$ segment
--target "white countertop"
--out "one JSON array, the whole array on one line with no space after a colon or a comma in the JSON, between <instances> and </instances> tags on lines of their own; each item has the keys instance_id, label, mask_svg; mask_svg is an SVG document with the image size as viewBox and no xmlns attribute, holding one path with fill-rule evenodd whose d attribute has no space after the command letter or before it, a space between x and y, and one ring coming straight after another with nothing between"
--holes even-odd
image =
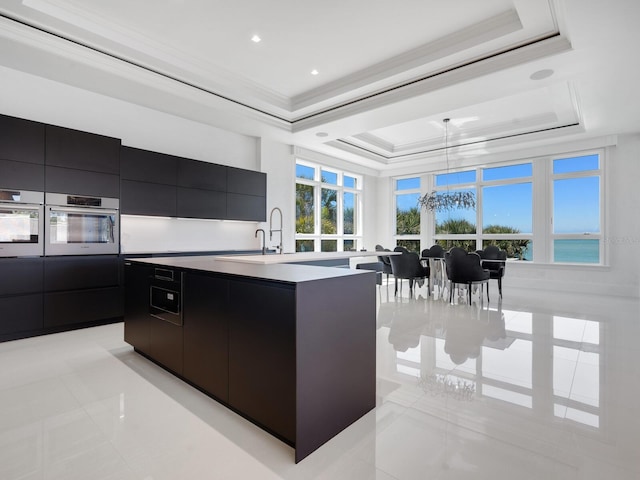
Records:
<instances>
[{"instance_id":1,"label":"white countertop","mask_svg":"<svg viewBox=\"0 0 640 480\"><path fill-rule=\"evenodd\" d=\"M347 259L362 257L376 257L382 254L387 255L394 255L399 253L393 252L361 251L350 251L346 252L302 252L278 254L256 255L225 255L215 256L218 261L226 261L247 263L260 264L277 264L288 263L309 262L326 260Z\"/></svg>"}]
</instances>

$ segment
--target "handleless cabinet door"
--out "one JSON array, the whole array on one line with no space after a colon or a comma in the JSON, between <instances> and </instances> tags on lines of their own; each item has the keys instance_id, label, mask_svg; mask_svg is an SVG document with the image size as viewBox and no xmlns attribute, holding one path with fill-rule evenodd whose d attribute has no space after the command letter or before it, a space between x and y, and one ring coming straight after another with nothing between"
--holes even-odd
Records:
<instances>
[{"instance_id":1,"label":"handleless cabinet door","mask_svg":"<svg viewBox=\"0 0 640 480\"><path fill-rule=\"evenodd\" d=\"M185 349L184 354L183 376L210 394L225 402L228 402L228 312L227 304L228 292L228 281L217 277L187 273L185 281L184 296L184 319L183 328Z\"/></svg>"},{"instance_id":2,"label":"handleless cabinet door","mask_svg":"<svg viewBox=\"0 0 640 480\"><path fill-rule=\"evenodd\" d=\"M70 129L51 125L46 125L46 165L104 173L120 176L120 151L121 143L120 139Z\"/></svg>"},{"instance_id":3,"label":"handleless cabinet door","mask_svg":"<svg viewBox=\"0 0 640 480\"><path fill-rule=\"evenodd\" d=\"M178 163L180 158L171 155L148 151L131 147L123 146L121 150L121 159L120 174L122 179L168 185L176 185L176 179L178 172Z\"/></svg>"},{"instance_id":4,"label":"handleless cabinet door","mask_svg":"<svg viewBox=\"0 0 640 480\"><path fill-rule=\"evenodd\" d=\"M201 189L204 190L213 190L223 192L227 191L227 172L228 168L224 166L201 161L186 159L182 158L178 164L178 180L177 185L181 187Z\"/></svg>"},{"instance_id":5,"label":"handleless cabinet door","mask_svg":"<svg viewBox=\"0 0 640 480\"><path fill-rule=\"evenodd\" d=\"M150 266L132 264L125 261L124 270L124 337L125 341L134 347L144 353L149 354L149 337L152 318L149 313L149 297L150 279L154 271L154 267Z\"/></svg>"},{"instance_id":6,"label":"handleless cabinet door","mask_svg":"<svg viewBox=\"0 0 640 480\"><path fill-rule=\"evenodd\" d=\"M189 218L223 219L227 218L227 195L223 192L178 187L177 192L177 217Z\"/></svg>"},{"instance_id":7,"label":"handleless cabinet door","mask_svg":"<svg viewBox=\"0 0 640 480\"><path fill-rule=\"evenodd\" d=\"M45 153L45 125L41 123L31 121L3 115L0 115L0 159L17 161L43 165Z\"/></svg>"},{"instance_id":8,"label":"handleless cabinet door","mask_svg":"<svg viewBox=\"0 0 640 480\"><path fill-rule=\"evenodd\" d=\"M296 332L295 289L291 286L286 286L265 282L248 281L229 281L229 404L265 427L291 442L295 442L296 401L295 397L296 367Z\"/></svg>"},{"instance_id":9,"label":"handleless cabinet door","mask_svg":"<svg viewBox=\"0 0 640 480\"><path fill-rule=\"evenodd\" d=\"M95 196L116 198L120 197L120 180L118 175L77 169L73 169L47 165L45 168L45 187L47 192L56 193L67 193L81 195Z\"/></svg>"},{"instance_id":10,"label":"handleless cabinet door","mask_svg":"<svg viewBox=\"0 0 640 480\"><path fill-rule=\"evenodd\" d=\"M160 216L173 217L177 216L177 193L176 186L128 180L122 180L121 185L121 213L125 214L155 216Z\"/></svg>"}]
</instances>

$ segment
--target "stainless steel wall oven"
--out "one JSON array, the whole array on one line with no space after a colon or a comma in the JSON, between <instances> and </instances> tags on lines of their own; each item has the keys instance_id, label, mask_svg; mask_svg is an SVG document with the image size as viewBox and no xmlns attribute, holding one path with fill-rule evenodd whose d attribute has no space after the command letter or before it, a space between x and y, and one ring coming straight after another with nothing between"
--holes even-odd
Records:
<instances>
[{"instance_id":1,"label":"stainless steel wall oven","mask_svg":"<svg viewBox=\"0 0 640 480\"><path fill-rule=\"evenodd\" d=\"M6 189L0 189L0 257L35 256L43 255L44 222L43 213L44 193L31 191Z\"/></svg>"},{"instance_id":2,"label":"stainless steel wall oven","mask_svg":"<svg viewBox=\"0 0 640 480\"><path fill-rule=\"evenodd\" d=\"M101 254L118 254L120 249L119 220L119 200L114 198L96 197L51 193L47 193L45 211L47 227L47 233L45 247L45 255L78 255Z\"/></svg>"}]
</instances>

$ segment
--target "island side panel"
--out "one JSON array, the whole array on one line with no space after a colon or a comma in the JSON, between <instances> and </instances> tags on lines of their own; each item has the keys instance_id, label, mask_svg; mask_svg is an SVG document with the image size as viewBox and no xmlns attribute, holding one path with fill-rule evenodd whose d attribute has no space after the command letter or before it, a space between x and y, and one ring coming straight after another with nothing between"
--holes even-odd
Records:
<instances>
[{"instance_id":1,"label":"island side panel","mask_svg":"<svg viewBox=\"0 0 640 480\"><path fill-rule=\"evenodd\" d=\"M376 280L374 271L361 274L299 283L296 292L297 391L296 420L296 462L300 461L320 446L375 407L376 367Z\"/></svg>"},{"instance_id":2,"label":"island side panel","mask_svg":"<svg viewBox=\"0 0 640 480\"><path fill-rule=\"evenodd\" d=\"M295 291L294 285L247 279L229 280L229 404L255 422L291 445L295 442Z\"/></svg>"}]
</instances>

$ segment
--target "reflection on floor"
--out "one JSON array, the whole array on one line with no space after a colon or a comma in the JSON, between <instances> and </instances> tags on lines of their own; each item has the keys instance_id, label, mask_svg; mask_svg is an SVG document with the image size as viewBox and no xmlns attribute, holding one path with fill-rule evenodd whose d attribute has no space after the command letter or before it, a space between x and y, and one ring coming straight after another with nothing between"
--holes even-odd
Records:
<instances>
[{"instance_id":1,"label":"reflection on floor","mask_svg":"<svg viewBox=\"0 0 640 480\"><path fill-rule=\"evenodd\" d=\"M453 303L426 295L426 286L394 298L392 285L379 287L377 330L378 407L296 466L291 449L133 352L122 340L123 330L120 324L0 344L0 479L131 479L148 480L179 479L459 479L464 478L485 479L640 479L640 375L636 366L640 330L639 301L628 299L507 290L501 303L492 284L492 303L480 302L477 295L469 306L464 295Z\"/></svg>"}]
</instances>

